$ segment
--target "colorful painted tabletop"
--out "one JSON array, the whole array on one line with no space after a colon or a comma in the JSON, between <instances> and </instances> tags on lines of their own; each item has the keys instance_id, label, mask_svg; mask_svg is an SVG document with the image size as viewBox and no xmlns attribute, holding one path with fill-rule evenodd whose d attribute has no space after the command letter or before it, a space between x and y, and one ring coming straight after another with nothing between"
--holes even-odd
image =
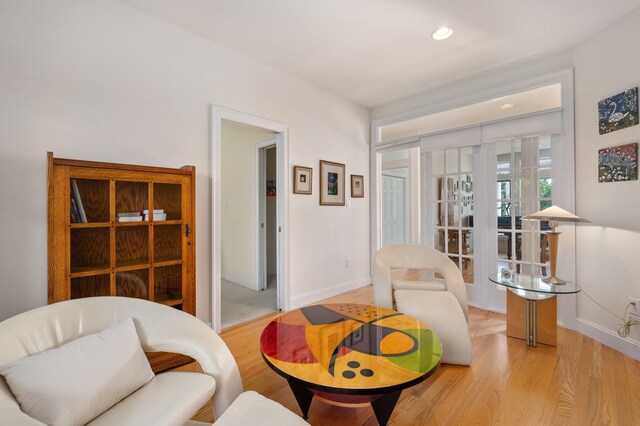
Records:
<instances>
[{"instance_id":1,"label":"colorful painted tabletop","mask_svg":"<svg viewBox=\"0 0 640 426\"><path fill-rule=\"evenodd\" d=\"M391 388L403 388L425 380L440 362L442 347L438 336L424 324L404 314L380 307L357 304L325 304L306 307L283 314L267 325L261 336L261 351L267 363L284 376L294 378L328 391L385 391Z\"/></svg>"}]
</instances>

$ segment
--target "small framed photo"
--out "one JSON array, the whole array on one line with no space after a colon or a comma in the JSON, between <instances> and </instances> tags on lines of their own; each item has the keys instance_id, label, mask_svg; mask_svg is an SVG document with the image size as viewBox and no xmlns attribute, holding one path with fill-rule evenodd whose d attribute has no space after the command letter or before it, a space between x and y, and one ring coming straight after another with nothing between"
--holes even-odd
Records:
<instances>
[{"instance_id":1,"label":"small framed photo","mask_svg":"<svg viewBox=\"0 0 640 426\"><path fill-rule=\"evenodd\" d=\"M293 179L294 183L293 188L293 194L301 194L312 195L312 176L313 172L312 168L299 166L294 166Z\"/></svg>"},{"instance_id":2,"label":"small framed photo","mask_svg":"<svg viewBox=\"0 0 640 426\"><path fill-rule=\"evenodd\" d=\"M360 175L351 175L351 198L364 198L364 176Z\"/></svg>"},{"instance_id":3,"label":"small framed photo","mask_svg":"<svg viewBox=\"0 0 640 426\"><path fill-rule=\"evenodd\" d=\"M344 164L320 160L320 205L337 206L345 206L345 166Z\"/></svg>"}]
</instances>

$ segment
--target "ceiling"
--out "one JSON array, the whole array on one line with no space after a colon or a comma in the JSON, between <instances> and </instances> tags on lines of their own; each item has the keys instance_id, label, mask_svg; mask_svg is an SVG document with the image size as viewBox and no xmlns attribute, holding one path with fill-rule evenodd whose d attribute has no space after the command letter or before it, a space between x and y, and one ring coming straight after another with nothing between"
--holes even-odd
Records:
<instances>
[{"instance_id":1,"label":"ceiling","mask_svg":"<svg viewBox=\"0 0 640 426\"><path fill-rule=\"evenodd\" d=\"M640 0L447 0L128 0L119 0L127 4L334 93L371 108L450 82L498 67L533 59L569 49L611 24L640 5ZM431 38L431 33L442 24L454 28L454 34L449 40L437 42Z\"/></svg>"}]
</instances>

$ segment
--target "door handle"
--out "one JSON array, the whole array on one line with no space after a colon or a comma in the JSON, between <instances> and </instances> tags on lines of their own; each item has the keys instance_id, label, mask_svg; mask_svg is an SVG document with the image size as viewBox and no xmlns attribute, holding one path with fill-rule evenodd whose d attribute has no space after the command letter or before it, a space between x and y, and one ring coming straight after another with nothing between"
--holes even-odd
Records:
<instances>
[{"instance_id":1,"label":"door handle","mask_svg":"<svg viewBox=\"0 0 640 426\"><path fill-rule=\"evenodd\" d=\"M260 226L262 228L264 228L264 223L261 223Z\"/></svg>"},{"instance_id":2,"label":"door handle","mask_svg":"<svg viewBox=\"0 0 640 426\"><path fill-rule=\"evenodd\" d=\"M191 228L189 224L186 224L185 229L185 236L188 237L190 236L191 232Z\"/></svg>"}]
</instances>

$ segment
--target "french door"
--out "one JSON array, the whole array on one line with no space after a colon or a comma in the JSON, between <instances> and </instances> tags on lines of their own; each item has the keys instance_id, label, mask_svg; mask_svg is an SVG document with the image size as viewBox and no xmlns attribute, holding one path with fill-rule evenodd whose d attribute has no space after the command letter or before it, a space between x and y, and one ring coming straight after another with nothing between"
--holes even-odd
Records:
<instances>
[{"instance_id":1,"label":"french door","mask_svg":"<svg viewBox=\"0 0 640 426\"><path fill-rule=\"evenodd\" d=\"M479 150L473 147L463 147L430 151L422 159L426 162L423 169L428 175L427 179L429 191L425 191L423 195L426 199L427 212L423 226L427 231L427 242L440 251L446 254L460 269L466 283L473 284L475 279L475 249L474 242L476 238L474 224L474 152Z\"/></svg>"},{"instance_id":2,"label":"french door","mask_svg":"<svg viewBox=\"0 0 640 426\"><path fill-rule=\"evenodd\" d=\"M422 196L422 244L429 245L446 254L459 268L466 284L470 303L503 310L504 300L503 290L491 285L486 276L506 268L521 273L546 274L548 270L548 249L545 232L549 228L545 222L523 221L522 217L552 205L551 136L537 136L510 139L491 143L435 149L422 145L421 168L423 187Z\"/></svg>"}]
</instances>

